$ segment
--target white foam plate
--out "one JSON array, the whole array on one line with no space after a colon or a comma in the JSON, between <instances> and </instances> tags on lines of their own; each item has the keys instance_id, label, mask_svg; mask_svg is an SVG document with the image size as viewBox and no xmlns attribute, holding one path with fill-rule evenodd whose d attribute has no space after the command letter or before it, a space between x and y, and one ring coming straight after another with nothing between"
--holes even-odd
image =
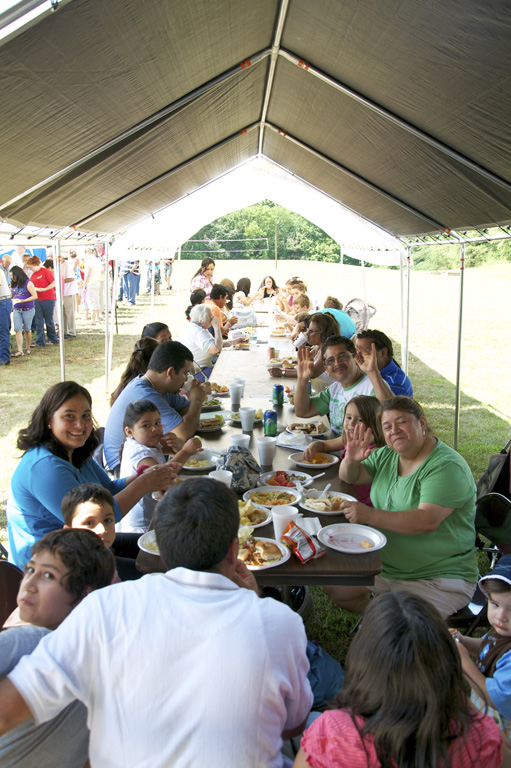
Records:
<instances>
[{"instance_id":1,"label":"white foam plate","mask_svg":"<svg viewBox=\"0 0 511 768\"><path fill-rule=\"evenodd\" d=\"M326 546L338 551L351 554L364 554L378 550L384 547L387 543L387 539L380 531L365 525L346 523L340 523L327 526L321 529L318 533L318 538L320 542ZM363 539L373 545L370 549L362 546Z\"/></svg>"},{"instance_id":2,"label":"white foam plate","mask_svg":"<svg viewBox=\"0 0 511 768\"><path fill-rule=\"evenodd\" d=\"M220 392L211 390L211 397L216 398L214 399L218 398L229 397L229 391L225 392Z\"/></svg>"},{"instance_id":3,"label":"white foam plate","mask_svg":"<svg viewBox=\"0 0 511 768\"><path fill-rule=\"evenodd\" d=\"M248 491L244 493L243 498L244 502L250 499L254 503L269 509L276 505L271 503L267 504L263 504L259 501L255 501L250 497L255 493L267 493L284 492L289 494L295 499L284 503L293 505L296 504L301 500L302 496L295 488L286 488L274 486L262 486Z\"/></svg>"},{"instance_id":4,"label":"white foam plate","mask_svg":"<svg viewBox=\"0 0 511 768\"><path fill-rule=\"evenodd\" d=\"M204 427L201 426L201 420L197 429L197 433L206 433L217 432L221 430L224 426L224 422L223 418L217 420L218 422L218 426Z\"/></svg>"},{"instance_id":5,"label":"white foam plate","mask_svg":"<svg viewBox=\"0 0 511 768\"><path fill-rule=\"evenodd\" d=\"M207 404L206 405L207 401L204 402L206 403L202 405L201 410L202 413L222 410L223 408L222 404L219 401L215 404Z\"/></svg>"},{"instance_id":6,"label":"white foam plate","mask_svg":"<svg viewBox=\"0 0 511 768\"><path fill-rule=\"evenodd\" d=\"M290 426L286 427L286 431L294 435L299 434L310 434L311 437L318 439L329 439L332 434L332 430L328 428L325 429L325 431L318 433L306 433L301 431L297 429L292 429ZM313 422L303 422L306 423L310 423L315 425L316 429L318 424L323 423L318 421Z\"/></svg>"},{"instance_id":7,"label":"white foam plate","mask_svg":"<svg viewBox=\"0 0 511 768\"><path fill-rule=\"evenodd\" d=\"M157 547L156 540L156 533L154 529L143 534L138 540L138 545L141 550L150 554L154 555L159 556L159 551ZM157 548L155 549L151 549L150 546L153 545Z\"/></svg>"},{"instance_id":8,"label":"white foam plate","mask_svg":"<svg viewBox=\"0 0 511 768\"><path fill-rule=\"evenodd\" d=\"M247 565L247 569L254 571L260 571L275 567L284 563L290 558L290 551L286 545L273 539L266 538L260 537L253 537L261 541L271 542L277 545L282 553L282 557L279 561L274 561L258 566Z\"/></svg>"},{"instance_id":9,"label":"white foam plate","mask_svg":"<svg viewBox=\"0 0 511 768\"><path fill-rule=\"evenodd\" d=\"M306 501L306 497L318 498L325 498L325 494L319 491L312 491L305 493L299 505L304 509L316 515L339 515L343 513L339 510L333 511L321 511L309 506ZM344 500L357 502L357 499L345 493L329 491L326 495L328 497L332 497L337 496L343 498Z\"/></svg>"},{"instance_id":10,"label":"white foam plate","mask_svg":"<svg viewBox=\"0 0 511 768\"><path fill-rule=\"evenodd\" d=\"M308 487L314 482L314 478L304 472L299 472L287 471L287 475L291 478L296 477L302 486L303 487ZM261 485L267 485L270 478L277 474L276 470L261 474L260 479ZM286 491L286 486L271 486L277 490L281 488Z\"/></svg>"},{"instance_id":11,"label":"white foam plate","mask_svg":"<svg viewBox=\"0 0 511 768\"><path fill-rule=\"evenodd\" d=\"M316 469L320 470L333 465L339 462L339 457L335 456L332 454L326 454L329 458L329 463L314 464L307 462L303 461L303 452L293 453L287 458L298 466L308 469Z\"/></svg>"},{"instance_id":12,"label":"white foam plate","mask_svg":"<svg viewBox=\"0 0 511 768\"><path fill-rule=\"evenodd\" d=\"M272 519L271 510L264 506L257 504L252 505L262 512L266 513L266 519L259 523L255 525L251 523L246 526L254 529L262 527L270 523Z\"/></svg>"},{"instance_id":13,"label":"white foam plate","mask_svg":"<svg viewBox=\"0 0 511 768\"><path fill-rule=\"evenodd\" d=\"M232 412L228 417L233 423L237 425L241 425L241 419L238 412ZM263 422L263 418L255 418L254 420L254 424L258 424ZM238 418L234 418L234 416L238 416Z\"/></svg>"},{"instance_id":14,"label":"white foam plate","mask_svg":"<svg viewBox=\"0 0 511 768\"><path fill-rule=\"evenodd\" d=\"M192 456L189 460L208 460L208 464L203 466L188 466L185 464L182 469L186 471L196 472L200 472L208 470L210 471L216 469L216 463L218 456L214 453L206 451L200 451Z\"/></svg>"}]
</instances>

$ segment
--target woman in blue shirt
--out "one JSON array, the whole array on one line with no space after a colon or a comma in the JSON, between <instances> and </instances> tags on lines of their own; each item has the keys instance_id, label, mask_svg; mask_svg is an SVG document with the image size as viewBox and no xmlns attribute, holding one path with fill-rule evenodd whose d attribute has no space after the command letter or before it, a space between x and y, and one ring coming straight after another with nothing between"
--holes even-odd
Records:
<instances>
[{"instance_id":1,"label":"woman in blue shirt","mask_svg":"<svg viewBox=\"0 0 511 768\"><path fill-rule=\"evenodd\" d=\"M63 526L61 503L64 496L72 488L85 483L97 483L105 487L114 495L116 521L120 520L146 493L168 488L175 476L175 467L167 464L140 475L113 481L91 455L100 443L92 414L92 401L89 391L74 381L55 384L46 393L32 415L29 425L18 433L17 448L25 452L12 477L7 506L10 560L22 568L29 559L32 545L46 533Z\"/></svg>"}]
</instances>

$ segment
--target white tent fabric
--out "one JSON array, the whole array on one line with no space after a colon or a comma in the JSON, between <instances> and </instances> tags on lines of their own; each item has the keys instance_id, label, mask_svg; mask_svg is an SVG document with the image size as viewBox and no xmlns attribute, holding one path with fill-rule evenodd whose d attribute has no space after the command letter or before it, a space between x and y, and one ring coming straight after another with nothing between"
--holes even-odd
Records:
<instances>
[{"instance_id":1,"label":"white tent fabric","mask_svg":"<svg viewBox=\"0 0 511 768\"><path fill-rule=\"evenodd\" d=\"M349 255L371 263L400 266L400 250L404 255L404 250L397 240L338 203L331 198L264 158L257 158L226 174L175 203L154 216L134 226L116 240L115 249L118 253L128 247L165 248L172 252L206 224L228 213L244 208L262 200L267 199L298 213L321 228L340 244L356 243L358 248L351 247ZM149 250L139 253L140 258L154 259L154 251ZM363 249L359 254L356 248Z\"/></svg>"}]
</instances>

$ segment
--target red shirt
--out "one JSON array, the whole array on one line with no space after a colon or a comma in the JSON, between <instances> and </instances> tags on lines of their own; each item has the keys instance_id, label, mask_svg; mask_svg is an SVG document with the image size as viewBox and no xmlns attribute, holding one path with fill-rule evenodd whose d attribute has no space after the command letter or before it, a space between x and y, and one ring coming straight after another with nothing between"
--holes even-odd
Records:
<instances>
[{"instance_id":1,"label":"red shirt","mask_svg":"<svg viewBox=\"0 0 511 768\"><path fill-rule=\"evenodd\" d=\"M42 267L33 273L30 279L36 288L44 288L55 281L54 275L52 273L49 269ZM56 300L56 294L55 289L54 287L48 290L38 291L38 300Z\"/></svg>"}]
</instances>

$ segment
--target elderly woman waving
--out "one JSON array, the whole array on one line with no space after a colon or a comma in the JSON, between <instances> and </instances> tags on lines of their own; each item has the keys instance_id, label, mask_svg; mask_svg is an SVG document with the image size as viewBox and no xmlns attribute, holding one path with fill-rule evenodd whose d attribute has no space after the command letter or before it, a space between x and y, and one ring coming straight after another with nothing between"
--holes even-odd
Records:
<instances>
[{"instance_id":1,"label":"elderly woman waving","mask_svg":"<svg viewBox=\"0 0 511 768\"><path fill-rule=\"evenodd\" d=\"M472 596L477 578L477 567L475 551L475 509L476 487L468 465L460 455L433 436L420 406L411 398L399 396L382 403L382 425L386 446L370 452L372 433L361 424L357 425L353 437L348 437L345 457L341 463L339 473L341 479L352 484L370 484L372 508L358 502L343 502L343 511L349 522L369 525L382 531L387 536L387 544L381 551L383 573L376 578L374 587L330 587L326 590L338 605L361 613L366 607L370 592L409 591L433 603L445 618L467 604Z\"/></svg>"}]
</instances>

